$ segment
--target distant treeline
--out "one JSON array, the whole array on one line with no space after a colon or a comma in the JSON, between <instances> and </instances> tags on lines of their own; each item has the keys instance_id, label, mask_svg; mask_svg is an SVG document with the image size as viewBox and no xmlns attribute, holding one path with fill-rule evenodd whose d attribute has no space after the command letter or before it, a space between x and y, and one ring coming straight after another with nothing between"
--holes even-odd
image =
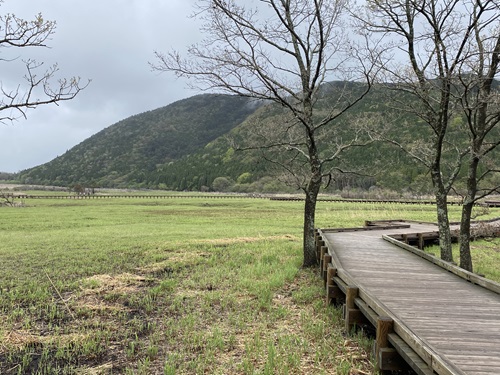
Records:
<instances>
[{"instance_id":1,"label":"distant treeline","mask_svg":"<svg viewBox=\"0 0 500 375\"><path fill-rule=\"evenodd\" d=\"M5 172L0 172L0 180L3 181L10 181L15 179L17 174L13 173Z\"/></svg>"}]
</instances>

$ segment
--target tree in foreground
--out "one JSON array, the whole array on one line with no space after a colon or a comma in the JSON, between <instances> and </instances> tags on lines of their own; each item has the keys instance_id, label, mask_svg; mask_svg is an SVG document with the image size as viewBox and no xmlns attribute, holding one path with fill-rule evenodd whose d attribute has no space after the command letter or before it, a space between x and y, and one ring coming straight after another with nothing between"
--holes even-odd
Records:
<instances>
[{"instance_id":1,"label":"tree in foreground","mask_svg":"<svg viewBox=\"0 0 500 375\"><path fill-rule=\"evenodd\" d=\"M477 1L474 5L470 14L474 20L472 32L472 41L469 46L470 52L466 59L461 62L461 70L469 74L459 74L457 89L454 93L459 101L459 105L465 119L465 131L468 135L468 146L465 150L466 160L465 190L463 201L459 241L460 245L460 267L472 271L473 267L470 249L471 233L471 219L474 205L481 199L493 193L500 193L500 183L495 177L500 176L500 171L498 147L500 143L500 96L499 83L494 81L499 73L500 49L500 3L495 1ZM479 18L482 13L487 15Z\"/></svg>"},{"instance_id":2,"label":"tree in foreground","mask_svg":"<svg viewBox=\"0 0 500 375\"><path fill-rule=\"evenodd\" d=\"M54 82L58 69L56 64L43 71L42 67L43 63L30 59L21 61L25 68L24 84L20 84L10 87L0 80L0 122L4 123L22 117L26 118L27 111L41 105L60 102L72 99L89 84L80 85L80 78L74 77L67 79L60 79ZM34 20L28 21L11 14L0 15L0 64L14 64L19 62L16 57L7 56L3 54L11 48L46 47L46 42L55 31L56 25L54 21L44 20L41 14L37 15Z\"/></svg>"},{"instance_id":3,"label":"tree in foreground","mask_svg":"<svg viewBox=\"0 0 500 375\"><path fill-rule=\"evenodd\" d=\"M380 47L383 52L377 63L389 88L397 93L393 100L394 107L399 111L411 114L425 129L405 140L395 137L388 139L428 168L432 180L437 206L437 215L440 237L441 259L452 261L450 224L448 218L447 197L460 177L462 168L467 165L467 191L465 195L462 222L462 246L468 247L472 206L483 194L477 196L477 183L496 169L490 167L485 175L478 176L478 166L481 160L485 162L498 143L494 129L499 120L498 93L492 91L493 78L497 75L499 44L498 32L500 15L498 1L467 0L424 1L408 0L369 0L365 8L367 13L358 12L356 16L363 30L386 37L387 43ZM469 262L461 256L461 267L472 270L469 250Z\"/></svg>"},{"instance_id":4,"label":"tree in foreground","mask_svg":"<svg viewBox=\"0 0 500 375\"><path fill-rule=\"evenodd\" d=\"M205 41L190 47L185 57L174 51L165 53L156 52L157 61L152 66L154 70L174 72L181 77L192 78L191 83L193 87L244 96L275 103L283 110L284 116L277 116L273 125L269 127L268 136L260 137L260 149L278 151L295 165L306 166L307 174L303 175L288 167L293 164L276 161L296 176L305 194L303 242L304 256L303 266L307 267L316 264L316 257L314 235L316 202L322 183L331 173L344 150L360 143L358 139L342 140L328 145L321 142L327 132L344 125L341 121L350 109L366 95L370 87L370 73L364 66L343 28L342 17L348 4L347 0L270 0L242 2L233 0L203 0L198 2L198 14L205 22L202 30L206 36ZM318 101L323 94L322 85L328 80L353 81L361 79L365 83L360 91L352 90L341 84L333 106L317 111Z\"/></svg>"}]
</instances>

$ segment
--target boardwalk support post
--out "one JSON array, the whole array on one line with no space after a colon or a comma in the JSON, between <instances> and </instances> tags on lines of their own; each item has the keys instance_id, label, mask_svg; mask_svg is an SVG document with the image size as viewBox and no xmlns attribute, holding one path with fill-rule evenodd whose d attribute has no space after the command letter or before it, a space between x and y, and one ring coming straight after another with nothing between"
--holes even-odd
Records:
<instances>
[{"instance_id":1,"label":"boardwalk support post","mask_svg":"<svg viewBox=\"0 0 500 375\"><path fill-rule=\"evenodd\" d=\"M323 242L322 240L323 244L320 248L319 253L319 267L320 275L322 278L323 274L324 263L324 257L328 250L328 247L324 245L324 240Z\"/></svg>"},{"instance_id":2,"label":"boardwalk support post","mask_svg":"<svg viewBox=\"0 0 500 375\"><path fill-rule=\"evenodd\" d=\"M389 347L389 341L388 337L393 331L393 318L383 316L377 318L376 337L374 344L376 362L377 370L384 372L387 371L395 371L403 369L404 362L395 349Z\"/></svg>"},{"instance_id":3,"label":"boardwalk support post","mask_svg":"<svg viewBox=\"0 0 500 375\"><path fill-rule=\"evenodd\" d=\"M424 237L422 233L418 233L417 235L418 239L418 248L421 250L425 249L424 248L425 242Z\"/></svg>"},{"instance_id":4,"label":"boardwalk support post","mask_svg":"<svg viewBox=\"0 0 500 375\"><path fill-rule=\"evenodd\" d=\"M332 260L332 256L329 254L328 253L328 247L323 257L322 278L323 277L325 287L327 284L327 275L329 264L330 264Z\"/></svg>"},{"instance_id":5,"label":"boardwalk support post","mask_svg":"<svg viewBox=\"0 0 500 375\"><path fill-rule=\"evenodd\" d=\"M345 330L350 333L355 325L363 322L363 315L361 311L355 307L355 300L358 296L359 291L358 287L348 286L346 290L346 301L344 307Z\"/></svg>"},{"instance_id":6,"label":"boardwalk support post","mask_svg":"<svg viewBox=\"0 0 500 375\"><path fill-rule=\"evenodd\" d=\"M337 275L337 269L335 268L330 264L328 267L327 274L326 297L326 304L327 306L331 304L336 302L339 297L341 297L342 293L341 289L336 285L334 279Z\"/></svg>"},{"instance_id":7,"label":"boardwalk support post","mask_svg":"<svg viewBox=\"0 0 500 375\"><path fill-rule=\"evenodd\" d=\"M321 236L318 236L317 239L316 244L317 258L318 262L321 261L321 249L324 245L325 247L325 242L323 241Z\"/></svg>"}]
</instances>

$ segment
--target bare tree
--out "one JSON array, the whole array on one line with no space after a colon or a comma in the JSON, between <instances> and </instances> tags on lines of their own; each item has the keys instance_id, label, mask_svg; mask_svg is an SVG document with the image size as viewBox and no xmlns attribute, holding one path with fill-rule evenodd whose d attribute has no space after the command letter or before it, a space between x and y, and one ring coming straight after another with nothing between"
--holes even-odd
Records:
<instances>
[{"instance_id":1,"label":"bare tree","mask_svg":"<svg viewBox=\"0 0 500 375\"><path fill-rule=\"evenodd\" d=\"M26 118L27 110L35 108L40 105L60 102L72 99L89 84L81 85L78 77L58 79L56 85L54 81L59 67L54 65L43 71L42 67L43 63L31 59L21 60L26 70L24 77L24 84L19 84L14 87L9 87L0 80L0 122L12 121L20 117ZM12 14L0 15L0 47L4 51L12 48L47 47L46 43L54 32L57 24L53 21L44 20L40 13L33 20L29 21L19 18ZM0 63L16 63L18 58L8 58L1 56Z\"/></svg>"},{"instance_id":2,"label":"bare tree","mask_svg":"<svg viewBox=\"0 0 500 375\"><path fill-rule=\"evenodd\" d=\"M467 159L466 190L463 201L460 234L460 266L469 271L473 270L470 248L471 234L471 222L473 206L477 201L494 192L500 192L500 185L490 178L493 174L500 174L500 167L498 163L498 153L492 157L500 143L500 92L494 80L499 73L500 47L500 2L490 1L478 1L472 3L470 15L473 20L473 26L472 39L468 47L469 53L461 62L460 70L469 74L459 74L457 88L454 92L459 93L460 106L463 111L469 140L467 150ZM488 16L479 18L482 13Z\"/></svg>"},{"instance_id":3,"label":"bare tree","mask_svg":"<svg viewBox=\"0 0 500 375\"><path fill-rule=\"evenodd\" d=\"M15 198L13 194L6 193L2 191L0 191L0 207L3 206L14 206L15 204Z\"/></svg>"},{"instance_id":4,"label":"bare tree","mask_svg":"<svg viewBox=\"0 0 500 375\"><path fill-rule=\"evenodd\" d=\"M365 14L358 12L355 16L365 31L384 36L388 40L383 46L378 45L384 52L379 55L378 65L384 71L384 81L390 89L402 93L394 98L395 107L412 115L420 122L428 126L427 139L401 140L392 137L389 141L401 148L429 169L434 188L440 237L441 258L447 261L453 261L447 204L447 197L458 177L467 155L475 155L472 137L475 131L470 126L470 142L464 147L450 137L450 122L470 110L471 90L478 81L474 78L474 85L463 85L465 76L472 77L469 64L476 60L483 32L500 17L497 2L492 0L439 0L420 1L414 0L368 0ZM469 163L470 182L477 179L475 167ZM478 79L485 71L473 73ZM474 104L474 112L482 106ZM490 57L494 60L493 51L488 51ZM489 99L480 101L484 105Z\"/></svg>"},{"instance_id":5,"label":"bare tree","mask_svg":"<svg viewBox=\"0 0 500 375\"><path fill-rule=\"evenodd\" d=\"M329 150L327 145L321 144L322 134L333 127L343 127L341 120L348 110L362 99L370 88L370 71L356 58L360 57L343 28L342 17L348 4L348 0L267 0L242 2L233 0L200 0L198 4L198 14L205 22L202 30L207 37L204 41L189 48L187 58L174 51L165 54L156 51L157 62L152 65L154 70L175 72L178 76L192 78L192 87L213 90L245 96L277 103L288 114L274 122L278 124L281 136L278 140L275 135L260 146L264 149L283 149L296 160L302 160L302 165L307 166L307 177L301 181L305 194L303 243L304 253L303 265L307 267L316 264L314 237L316 202L323 181L330 173L328 165L338 159L341 153L351 142L339 142L339 146ZM322 94L322 83L335 80L361 80L365 83L360 91L353 97L353 91L342 85L335 104L319 112L316 107Z\"/></svg>"}]
</instances>

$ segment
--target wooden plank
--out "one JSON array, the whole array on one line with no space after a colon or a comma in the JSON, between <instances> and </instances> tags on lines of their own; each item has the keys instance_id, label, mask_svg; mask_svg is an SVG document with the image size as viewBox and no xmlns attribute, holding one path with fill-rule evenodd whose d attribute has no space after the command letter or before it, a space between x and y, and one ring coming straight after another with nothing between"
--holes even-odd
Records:
<instances>
[{"instance_id":1,"label":"wooden plank","mask_svg":"<svg viewBox=\"0 0 500 375\"><path fill-rule=\"evenodd\" d=\"M467 358L455 356L450 356L450 359L453 359L455 363L464 364L470 368L473 367L477 368L478 367L487 367L492 369L497 368L500 363L500 359L497 357L489 355L491 356L476 356Z\"/></svg>"},{"instance_id":2,"label":"wooden plank","mask_svg":"<svg viewBox=\"0 0 500 375\"><path fill-rule=\"evenodd\" d=\"M358 296L379 315L386 315L390 317L394 320L394 331L428 366L441 375L465 375L462 371L455 366L447 362L432 348L421 339L412 331L396 316L374 297L369 294L365 289L358 286Z\"/></svg>"},{"instance_id":3,"label":"wooden plank","mask_svg":"<svg viewBox=\"0 0 500 375\"><path fill-rule=\"evenodd\" d=\"M374 311L361 299L360 298L356 298L355 300L355 304L358 308L372 325L372 326L377 327L377 323L379 319L379 318L378 314Z\"/></svg>"},{"instance_id":4,"label":"wooden plank","mask_svg":"<svg viewBox=\"0 0 500 375\"><path fill-rule=\"evenodd\" d=\"M458 267L457 266L444 261L422 251L395 240L388 236L384 234L383 238L388 241L425 259L445 269L466 280L483 287L500 295L500 283L497 283L475 274L467 271Z\"/></svg>"},{"instance_id":5,"label":"wooden plank","mask_svg":"<svg viewBox=\"0 0 500 375\"><path fill-rule=\"evenodd\" d=\"M498 353L500 359L500 341L497 334L496 337L481 334L477 335L471 335L470 340L459 337L450 337L450 333L445 336L443 335L430 336L432 335L426 335L427 339L435 343L444 349L452 349L460 352L466 350L472 353L476 351L483 353L490 349L493 351Z\"/></svg>"},{"instance_id":6,"label":"wooden plank","mask_svg":"<svg viewBox=\"0 0 500 375\"><path fill-rule=\"evenodd\" d=\"M396 229L407 229L411 227L411 225L407 224L396 224L394 225L371 226L358 227L344 228L336 228L322 229L321 231L325 233L335 233L352 232L356 232L375 231L387 229L393 230Z\"/></svg>"},{"instance_id":7,"label":"wooden plank","mask_svg":"<svg viewBox=\"0 0 500 375\"><path fill-rule=\"evenodd\" d=\"M342 279L338 277L334 277L333 279L335 283L344 294L348 293L347 292L347 285ZM337 271L338 273L338 270Z\"/></svg>"},{"instance_id":8,"label":"wooden plank","mask_svg":"<svg viewBox=\"0 0 500 375\"><path fill-rule=\"evenodd\" d=\"M323 277L325 286L327 285L327 277L328 267L330 263L331 265L331 255L328 254L328 248L326 248L326 251L323 257L323 261L322 276Z\"/></svg>"}]
</instances>

